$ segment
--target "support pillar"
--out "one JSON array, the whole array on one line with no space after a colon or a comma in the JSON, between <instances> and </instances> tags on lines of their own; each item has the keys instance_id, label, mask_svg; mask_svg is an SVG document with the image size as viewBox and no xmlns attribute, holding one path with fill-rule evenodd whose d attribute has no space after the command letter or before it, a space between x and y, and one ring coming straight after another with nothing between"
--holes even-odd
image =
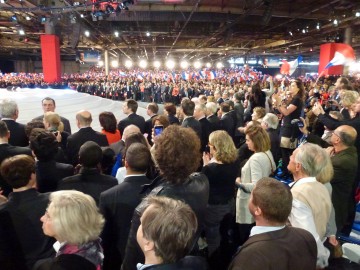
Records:
<instances>
[{"instance_id":1,"label":"support pillar","mask_svg":"<svg viewBox=\"0 0 360 270\"><path fill-rule=\"evenodd\" d=\"M108 50L105 50L104 53L104 59L105 75L108 76L109 74L109 55Z\"/></svg>"}]
</instances>

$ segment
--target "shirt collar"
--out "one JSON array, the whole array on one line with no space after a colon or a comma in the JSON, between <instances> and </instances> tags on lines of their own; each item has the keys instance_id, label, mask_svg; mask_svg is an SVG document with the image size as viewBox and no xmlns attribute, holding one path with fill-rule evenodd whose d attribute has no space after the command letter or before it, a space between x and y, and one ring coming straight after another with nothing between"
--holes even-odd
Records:
<instances>
[{"instance_id":1,"label":"shirt collar","mask_svg":"<svg viewBox=\"0 0 360 270\"><path fill-rule=\"evenodd\" d=\"M296 184L296 185L300 185L306 183L315 182L317 181L315 177L306 177L301 179L300 179L295 182L290 183L289 186L291 187Z\"/></svg>"},{"instance_id":2,"label":"shirt collar","mask_svg":"<svg viewBox=\"0 0 360 270\"><path fill-rule=\"evenodd\" d=\"M250 236L250 237L255 235L270 232L280 230L286 227L285 226L285 225L281 226L255 226L251 229Z\"/></svg>"}]
</instances>

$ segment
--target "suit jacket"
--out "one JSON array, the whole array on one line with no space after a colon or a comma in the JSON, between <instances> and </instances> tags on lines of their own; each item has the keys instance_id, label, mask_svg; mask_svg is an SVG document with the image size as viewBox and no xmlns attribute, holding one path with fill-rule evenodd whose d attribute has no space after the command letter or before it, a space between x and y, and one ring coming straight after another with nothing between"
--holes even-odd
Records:
<instances>
[{"instance_id":1,"label":"suit jacket","mask_svg":"<svg viewBox=\"0 0 360 270\"><path fill-rule=\"evenodd\" d=\"M56 191L58 184L63 178L71 176L74 174L74 168L72 165L61 163L59 163L54 160L48 161L37 161L36 166L36 175L37 187L38 191L42 193L47 192L51 192Z\"/></svg>"},{"instance_id":2,"label":"suit jacket","mask_svg":"<svg viewBox=\"0 0 360 270\"><path fill-rule=\"evenodd\" d=\"M235 127L235 123L232 114L228 113L224 114L226 115L223 115L219 122L220 130L224 130L228 132L228 133L232 138L234 137Z\"/></svg>"},{"instance_id":3,"label":"suit jacket","mask_svg":"<svg viewBox=\"0 0 360 270\"><path fill-rule=\"evenodd\" d=\"M208 121L206 117L205 117L199 120L201 127L201 151L205 151L206 146L208 143L210 132L211 134L212 130L213 132L211 123Z\"/></svg>"},{"instance_id":4,"label":"suit jacket","mask_svg":"<svg viewBox=\"0 0 360 270\"><path fill-rule=\"evenodd\" d=\"M17 122L14 120L3 120L6 124L10 133L9 144L16 146L24 147L29 145L29 140L25 133L25 125L22 124Z\"/></svg>"},{"instance_id":5,"label":"suit jacket","mask_svg":"<svg viewBox=\"0 0 360 270\"><path fill-rule=\"evenodd\" d=\"M131 220L134 210L140 203L144 196L141 192L144 184L149 184L150 180L144 175L127 176L122 183L112 188L101 193L99 207L106 220L102 235L103 244L105 257L104 262L104 270L109 269L119 269L121 265L121 261L125 254L125 250L131 224Z\"/></svg>"},{"instance_id":6,"label":"suit jacket","mask_svg":"<svg viewBox=\"0 0 360 270\"><path fill-rule=\"evenodd\" d=\"M229 270L252 270L267 269L290 270L316 269L317 250L316 243L312 235L305 230L299 228L287 227L275 231L258 234L250 237L243 245L234 257L228 269Z\"/></svg>"},{"instance_id":7,"label":"suit jacket","mask_svg":"<svg viewBox=\"0 0 360 270\"><path fill-rule=\"evenodd\" d=\"M236 102L234 106L234 110L236 117L235 128L235 136L239 136L243 135L236 129L239 127L243 127L244 125L244 108L241 102Z\"/></svg>"},{"instance_id":8,"label":"suit jacket","mask_svg":"<svg viewBox=\"0 0 360 270\"><path fill-rule=\"evenodd\" d=\"M184 127L188 127L193 129L197 134L199 138L202 138L202 132L201 125L198 120L196 120L192 115L191 117L187 117L183 120L182 125Z\"/></svg>"},{"instance_id":9,"label":"suit jacket","mask_svg":"<svg viewBox=\"0 0 360 270\"><path fill-rule=\"evenodd\" d=\"M2 269L32 269L33 264L38 260L50 257L55 253L52 246L55 241L54 239L44 235L42 228L42 223L40 219L44 214L49 202L49 194L40 194L34 188L20 192L14 192L9 195L9 201L0 205L0 261ZM19 267L25 263L27 267Z\"/></svg>"},{"instance_id":10,"label":"suit jacket","mask_svg":"<svg viewBox=\"0 0 360 270\"><path fill-rule=\"evenodd\" d=\"M118 128L121 134L123 135L123 132L126 127L132 124L133 124L139 127L141 133L145 133L145 121L144 117L141 116L136 114L137 113L131 113L133 114L129 114L128 117L125 118L121 120L118 124Z\"/></svg>"},{"instance_id":11,"label":"suit jacket","mask_svg":"<svg viewBox=\"0 0 360 270\"><path fill-rule=\"evenodd\" d=\"M157 115L153 115L152 117L151 115L151 118L145 121L145 133L147 133L148 134L147 139L150 145L152 145L153 144L151 140L152 138L152 132L153 124L152 122L154 117L158 116Z\"/></svg>"},{"instance_id":12,"label":"suit jacket","mask_svg":"<svg viewBox=\"0 0 360 270\"><path fill-rule=\"evenodd\" d=\"M271 148L272 149L270 149L274 159L275 163L277 164L281 156L280 145L280 139L278 131L274 129L269 128L268 130L267 128L267 132L270 138Z\"/></svg>"},{"instance_id":13,"label":"suit jacket","mask_svg":"<svg viewBox=\"0 0 360 270\"><path fill-rule=\"evenodd\" d=\"M179 120L176 116L172 115L171 116L169 113L168 118L170 124L175 124L180 125L180 121Z\"/></svg>"},{"instance_id":14,"label":"suit jacket","mask_svg":"<svg viewBox=\"0 0 360 270\"><path fill-rule=\"evenodd\" d=\"M64 131L70 134L71 134L71 126L69 120L65 118L60 116L61 122L63 123L64 127ZM39 116L33 119L34 120L39 120L43 121L44 116L42 115Z\"/></svg>"},{"instance_id":15,"label":"suit jacket","mask_svg":"<svg viewBox=\"0 0 360 270\"><path fill-rule=\"evenodd\" d=\"M7 158L17 155L21 154L25 154L31 156L32 156L32 152L30 148L26 147L23 147L13 146L9 144L5 143L6 144L0 144L0 163ZM3 191L3 195L8 196L9 193L12 192L12 189L2 177L0 173L0 187Z\"/></svg>"},{"instance_id":16,"label":"suit jacket","mask_svg":"<svg viewBox=\"0 0 360 270\"><path fill-rule=\"evenodd\" d=\"M71 135L67 138L67 157L70 163L74 165L78 165L78 153L80 148L84 143L88 141L92 141L96 142L100 146L108 146L108 142L106 136L107 135L102 134L99 132L94 131L91 127L84 127L86 128L82 128L77 132Z\"/></svg>"},{"instance_id":17,"label":"suit jacket","mask_svg":"<svg viewBox=\"0 0 360 270\"><path fill-rule=\"evenodd\" d=\"M109 146L115 153L117 156L120 152L123 158L125 154L125 143L121 138L121 140L115 143L110 144L110 146Z\"/></svg>"},{"instance_id":18,"label":"suit jacket","mask_svg":"<svg viewBox=\"0 0 360 270\"><path fill-rule=\"evenodd\" d=\"M220 119L219 118L216 113L212 115L207 117L208 120L212 126L212 130L215 131L215 130L219 130L220 127L219 126Z\"/></svg>"},{"instance_id":19,"label":"suit jacket","mask_svg":"<svg viewBox=\"0 0 360 270\"><path fill-rule=\"evenodd\" d=\"M81 168L79 174L65 178L60 182L58 186L58 190L77 190L89 195L94 198L98 206L101 192L106 190L117 185L118 184L117 179L111 176L107 175L101 174L97 168Z\"/></svg>"}]
</instances>

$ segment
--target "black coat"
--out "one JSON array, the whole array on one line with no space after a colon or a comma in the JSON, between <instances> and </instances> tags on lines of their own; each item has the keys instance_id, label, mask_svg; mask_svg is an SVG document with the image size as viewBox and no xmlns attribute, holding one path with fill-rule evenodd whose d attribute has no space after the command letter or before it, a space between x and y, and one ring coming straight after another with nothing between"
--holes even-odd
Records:
<instances>
[{"instance_id":1,"label":"black coat","mask_svg":"<svg viewBox=\"0 0 360 270\"><path fill-rule=\"evenodd\" d=\"M72 190L72 189L80 191L93 197L97 204L98 205L100 197L101 192L109 189L117 185L118 183L117 179L111 176L107 175L101 174L97 168L81 168L80 173L76 175L64 178L58 185L58 190Z\"/></svg>"},{"instance_id":2,"label":"black coat","mask_svg":"<svg viewBox=\"0 0 360 270\"><path fill-rule=\"evenodd\" d=\"M29 145L29 140L25 133L25 125L24 125L13 120L3 120L6 124L10 133L9 144L16 146L24 147Z\"/></svg>"},{"instance_id":3,"label":"black coat","mask_svg":"<svg viewBox=\"0 0 360 270\"><path fill-rule=\"evenodd\" d=\"M202 133L201 126L200 122L197 120L192 116L190 117L188 117L183 120L182 125L183 127L187 127L191 128L195 131L199 138L199 140L202 136Z\"/></svg>"},{"instance_id":4,"label":"black coat","mask_svg":"<svg viewBox=\"0 0 360 270\"><path fill-rule=\"evenodd\" d=\"M0 255L1 269L28 269L20 265L25 263L30 270L37 260L48 258L55 254L54 250L52 246L56 239L45 236L42 230L42 223L40 219L44 214L49 202L49 194L40 194L34 188L19 192L14 192L9 195L9 201L0 205Z\"/></svg>"},{"instance_id":5,"label":"black coat","mask_svg":"<svg viewBox=\"0 0 360 270\"><path fill-rule=\"evenodd\" d=\"M144 175L137 176L127 176L121 184L101 193L99 207L105 218L105 224L102 235L103 245L105 258L104 259L104 270L111 269L119 269L121 265L121 259L124 258L126 245L130 229L132 216L135 209L141 201L144 196L141 192L144 184L149 184L150 180Z\"/></svg>"},{"instance_id":6,"label":"black coat","mask_svg":"<svg viewBox=\"0 0 360 270\"><path fill-rule=\"evenodd\" d=\"M67 157L70 163L74 165L78 165L78 155L80 147L86 142L88 141L92 141L96 142L100 146L108 146L108 142L106 137L107 136L98 132L97 132L90 127L84 127L86 128L82 128L77 132L71 135L67 138Z\"/></svg>"},{"instance_id":7,"label":"black coat","mask_svg":"<svg viewBox=\"0 0 360 270\"><path fill-rule=\"evenodd\" d=\"M131 113L133 114L129 114L128 117L125 118L121 120L118 124L118 128L122 136L123 134L123 132L126 127L132 124L138 126L141 132L141 133L145 133L145 121L144 117L141 116L136 114L137 113Z\"/></svg>"},{"instance_id":8,"label":"black coat","mask_svg":"<svg viewBox=\"0 0 360 270\"><path fill-rule=\"evenodd\" d=\"M152 145L153 144L151 140L152 138L152 132L153 124L152 122L154 117L158 116L157 115L153 115L152 117L151 115L151 118L145 121L145 132L143 132L148 134L147 139L150 145Z\"/></svg>"},{"instance_id":9,"label":"black coat","mask_svg":"<svg viewBox=\"0 0 360 270\"><path fill-rule=\"evenodd\" d=\"M7 158L17 155L21 154L25 154L31 156L32 156L32 152L30 148L26 147L22 147L14 146L4 143L6 144L0 144L0 163ZM5 182L0 173L0 187L3 191L3 195L7 196L12 190L12 188Z\"/></svg>"},{"instance_id":10,"label":"black coat","mask_svg":"<svg viewBox=\"0 0 360 270\"><path fill-rule=\"evenodd\" d=\"M220 129L220 120L216 113L207 117L208 120L212 126L212 130L215 131Z\"/></svg>"},{"instance_id":11,"label":"black coat","mask_svg":"<svg viewBox=\"0 0 360 270\"><path fill-rule=\"evenodd\" d=\"M224 115L223 115L219 122L220 130L225 130L232 138L234 137L235 125L234 119L231 113L230 112Z\"/></svg>"},{"instance_id":12,"label":"black coat","mask_svg":"<svg viewBox=\"0 0 360 270\"><path fill-rule=\"evenodd\" d=\"M206 117L203 118L199 120L201 127L201 150L202 152L205 151L206 145L208 144L210 132L211 134L212 130L213 132L211 123L208 121Z\"/></svg>"},{"instance_id":13,"label":"black coat","mask_svg":"<svg viewBox=\"0 0 360 270\"><path fill-rule=\"evenodd\" d=\"M204 270L208 269L208 266L206 261L203 257L195 256L187 256L175 263L167 264L162 264L154 265L144 268L144 270L153 270L151 269L158 270Z\"/></svg>"}]
</instances>

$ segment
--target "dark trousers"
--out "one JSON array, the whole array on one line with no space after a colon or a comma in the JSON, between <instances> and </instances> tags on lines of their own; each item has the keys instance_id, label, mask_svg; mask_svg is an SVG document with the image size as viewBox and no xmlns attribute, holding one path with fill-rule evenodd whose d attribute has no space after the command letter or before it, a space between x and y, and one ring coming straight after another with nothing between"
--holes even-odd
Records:
<instances>
[{"instance_id":1,"label":"dark trousers","mask_svg":"<svg viewBox=\"0 0 360 270\"><path fill-rule=\"evenodd\" d=\"M281 146L282 162L282 170L284 173L288 173L288 171L287 167L289 163L290 159L290 157L292 153L295 149L282 148Z\"/></svg>"}]
</instances>

